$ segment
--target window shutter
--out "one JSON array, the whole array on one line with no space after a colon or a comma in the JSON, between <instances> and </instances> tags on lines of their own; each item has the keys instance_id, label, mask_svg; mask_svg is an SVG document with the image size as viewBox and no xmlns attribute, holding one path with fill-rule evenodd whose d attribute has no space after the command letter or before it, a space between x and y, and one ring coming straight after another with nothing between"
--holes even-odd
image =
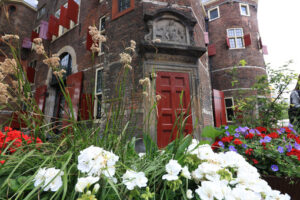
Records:
<instances>
[{"instance_id":1,"label":"window shutter","mask_svg":"<svg viewBox=\"0 0 300 200\"><path fill-rule=\"evenodd\" d=\"M48 39L50 39L51 40L53 35L58 36L59 25L59 21L54 15L50 15L50 17L48 27Z\"/></svg>"},{"instance_id":2,"label":"window shutter","mask_svg":"<svg viewBox=\"0 0 300 200\"><path fill-rule=\"evenodd\" d=\"M86 49L90 51L90 49L93 43L92 37L89 33L89 29L87 29L87 36L86 45Z\"/></svg>"},{"instance_id":3,"label":"window shutter","mask_svg":"<svg viewBox=\"0 0 300 200\"><path fill-rule=\"evenodd\" d=\"M207 48L208 50L208 56L212 56L216 55L216 49L215 44L210 44L210 46L209 44Z\"/></svg>"},{"instance_id":4,"label":"window shutter","mask_svg":"<svg viewBox=\"0 0 300 200\"><path fill-rule=\"evenodd\" d=\"M217 90L213 89L213 95L214 117L215 125L216 127L220 127L222 125L227 125L226 115L225 106L224 92Z\"/></svg>"},{"instance_id":5,"label":"window shutter","mask_svg":"<svg viewBox=\"0 0 300 200\"><path fill-rule=\"evenodd\" d=\"M268 50L266 45L262 45L262 51L264 55L268 55Z\"/></svg>"},{"instance_id":6,"label":"window shutter","mask_svg":"<svg viewBox=\"0 0 300 200\"><path fill-rule=\"evenodd\" d=\"M226 39L227 47L230 48L230 44L229 39L227 36Z\"/></svg>"},{"instance_id":7,"label":"window shutter","mask_svg":"<svg viewBox=\"0 0 300 200\"><path fill-rule=\"evenodd\" d=\"M70 21L67 17L67 11L68 9L63 6L61 6L60 9L61 11L59 21L59 25L61 25L66 28L69 29L70 27Z\"/></svg>"},{"instance_id":8,"label":"window shutter","mask_svg":"<svg viewBox=\"0 0 300 200\"><path fill-rule=\"evenodd\" d=\"M47 35L48 31L48 22L46 21L41 21L40 28L40 30L39 37L43 39L48 39Z\"/></svg>"},{"instance_id":9,"label":"window shutter","mask_svg":"<svg viewBox=\"0 0 300 200\"><path fill-rule=\"evenodd\" d=\"M73 0L68 0L68 4L67 15L66 15L68 19L73 21L76 25L78 20L79 5Z\"/></svg>"},{"instance_id":10,"label":"window shutter","mask_svg":"<svg viewBox=\"0 0 300 200\"><path fill-rule=\"evenodd\" d=\"M22 48L24 48L31 49L32 45L31 39L27 37L25 37L22 42Z\"/></svg>"},{"instance_id":11,"label":"window shutter","mask_svg":"<svg viewBox=\"0 0 300 200\"><path fill-rule=\"evenodd\" d=\"M24 119L24 115L28 114L25 112L27 111L19 111L17 112L13 112L12 115L11 119L12 119L10 126L11 128L16 129L27 128L27 126L25 122L22 118L21 116L23 116Z\"/></svg>"},{"instance_id":12,"label":"window shutter","mask_svg":"<svg viewBox=\"0 0 300 200\"><path fill-rule=\"evenodd\" d=\"M205 44L209 44L209 36L208 32L204 32L204 36Z\"/></svg>"},{"instance_id":13,"label":"window shutter","mask_svg":"<svg viewBox=\"0 0 300 200\"><path fill-rule=\"evenodd\" d=\"M82 83L83 77L83 72L78 72L67 77L66 84L66 92L70 97L72 105L73 111L73 115L69 112L72 112L69 110L70 104L69 106L67 101L66 100L65 107L64 118L63 125L64 126L68 124L67 120L71 118L74 114L74 119L77 120L78 118L79 105L81 96Z\"/></svg>"},{"instance_id":14,"label":"window shutter","mask_svg":"<svg viewBox=\"0 0 300 200\"><path fill-rule=\"evenodd\" d=\"M32 32L31 39L32 43L34 39L39 37L39 34L37 32L33 31Z\"/></svg>"},{"instance_id":15,"label":"window shutter","mask_svg":"<svg viewBox=\"0 0 300 200\"><path fill-rule=\"evenodd\" d=\"M27 78L30 83L34 83L35 73L35 69L33 67L29 67L28 65L26 72L27 74Z\"/></svg>"},{"instance_id":16,"label":"window shutter","mask_svg":"<svg viewBox=\"0 0 300 200\"><path fill-rule=\"evenodd\" d=\"M45 105L46 95L47 89L47 85L44 85L36 89L34 97L39 109L43 112L44 112Z\"/></svg>"},{"instance_id":17,"label":"window shutter","mask_svg":"<svg viewBox=\"0 0 300 200\"><path fill-rule=\"evenodd\" d=\"M244 38L245 46L250 46L251 44L251 35L249 34L245 35L244 34Z\"/></svg>"},{"instance_id":18,"label":"window shutter","mask_svg":"<svg viewBox=\"0 0 300 200\"><path fill-rule=\"evenodd\" d=\"M82 94L80 105L80 120L88 120L93 118L94 104L93 96L90 94Z\"/></svg>"}]
</instances>

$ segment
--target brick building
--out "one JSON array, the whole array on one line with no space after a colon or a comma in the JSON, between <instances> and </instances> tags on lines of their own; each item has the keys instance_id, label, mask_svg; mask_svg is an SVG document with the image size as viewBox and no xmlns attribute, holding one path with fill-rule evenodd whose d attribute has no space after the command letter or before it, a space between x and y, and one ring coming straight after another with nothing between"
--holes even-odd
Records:
<instances>
[{"instance_id":1,"label":"brick building","mask_svg":"<svg viewBox=\"0 0 300 200\"><path fill-rule=\"evenodd\" d=\"M263 57L257 44L258 40L258 31L256 14L257 10L257 2L248 0L240 1L229 0L207 1L185 0L61 0L52 1L39 0L35 16L25 24L32 29L31 38L39 37L43 38L43 43L48 54L58 53L61 60L61 67L67 71L65 78L66 85L69 89L76 117L80 120L85 118L82 114L86 112L86 98L94 94L93 107L90 111L97 122L105 117L104 110L109 109L110 104L105 102L114 97L116 84L120 73L124 70L120 61L119 54L130 44L130 40L136 41L136 54L133 61L133 68L126 83L126 94L128 98L128 109L133 109L139 122L136 126L142 127L145 118L150 108L147 103L148 99L142 95L143 87L137 83L140 79L148 77L152 80L154 93L162 97L158 104L158 110L157 123L150 124L152 137L157 139L159 146L165 146L172 131L172 127L175 120L175 112L179 107L179 96L183 93L183 103L184 111L191 110L187 121L186 132L190 132L194 129L195 136L200 137L201 130L205 125L214 125L212 89L224 91L226 99L232 96L229 80L223 71L235 65L239 60L244 59L248 62L247 66L238 70L244 70L240 79L248 81L242 88L249 88L255 79L255 75L265 74ZM32 86L39 108L45 113L46 119L50 122L54 119L65 118L64 107L64 99L51 70L42 62L42 58L33 52L26 57L30 71ZM107 36L107 43L101 44L101 52L92 58L88 28L91 24L97 26L102 33ZM242 28L242 35L237 34ZM245 12L243 6L247 7ZM14 1L10 1L13 6ZM155 76L151 75L155 71ZM218 102L214 101L216 106Z\"/></svg>"}]
</instances>

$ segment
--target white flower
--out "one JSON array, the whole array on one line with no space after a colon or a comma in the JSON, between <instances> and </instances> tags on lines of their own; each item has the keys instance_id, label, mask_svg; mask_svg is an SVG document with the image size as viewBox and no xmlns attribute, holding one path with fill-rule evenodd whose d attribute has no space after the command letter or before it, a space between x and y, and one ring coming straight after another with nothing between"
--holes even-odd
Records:
<instances>
[{"instance_id":1,"label":"white flower","mask_svg":"<svg viewBox=\"0 0 300 200\"><path fill-rule=\"evenodd\" d=\"M182 170L181 175L186 178L189 179L191 179L191 175L189 171L187 166L183 167Z\"/></svg>"},{"instance_id":2,"label":"white flower","mask_svg":"<svg viewBox=\"0 0 300 200\"><path fill-rule=\"evenodd\" d=\"M236 187L232 189L232 193L230 194L235 198L233 199L249 200L261 200L262 198L260 194L258 193L256 193L252 191L247 190L241 187Z\"/></svg>"},{"instance_id":3,"label":"white flower","mask_svg":"<svg viewBox=\"0 0 300 200\"><path fill-rule=\"evenodd\" d=\"M169 181L177 180L178 179L178 175L182 168L178 162L176 161L178 160L170 160L168 164L165 166L167 167L165 167L168 174L163 175L162 179L165 180L165 179Z\"/></svg>"},{"instance_id":4,"label":"white flower","mask_svg":"<svg viewBox=\"0 0 300 200\"><path fill-rule=\"evenodd\" d=\"M147 154L143 153L140 153L137 155L141 158L145 156Z\"/></svg>"},{"instance_id":5,"label":"white flower","mask_svg":"<svg viewBox=\"0 0 300 200\"><path fill-rule=\"evenodd\" d=\"M97 182L97 185L96 183L93 189L93 190L96 194L99 190L100 186Z\"/></svg>"},{"instance_id":6,"label":"white flower","mask_svg":"<svg viewBox=\"0 0 300 200\"><path fill-rule=\"evenodd\" d=\"M63 184L61 176L65 173L62 172L58 169L52 168L48 168L47 170L46 168L45 177L46 177L44 183L43 188L44 186L44 191L46 191L50 190L54 192L59 190L59 189Z\"/></svg>"},{"instance_id":7,"label":"white flower","mask_svg":"<svg viewBox=\"0 0 300 200\"><path fill-rule=\"evenodd\" d=\"M34 181L34 186L37 187L43 183L44 183L45 179L46 181L46 177L45 175L47 170L45 169L47 168L40 168L37 173L34 179L35 183Z\"/></svg>"},{"instance_id":8,"label":"white flower","mask_svg":"<svg viewBox=\"0 0 300 200\"><path fill-rule=\"evenodd\" d=\"M132 170L127 170L125 174L124 174L122 178L123 178L123 182L121 183L125 184L128 190L133 190L136 186L140 188L148 186L147 185L148 180L145 175L144 172L136 172Z\"/></svg>"},{"instance_id":9,"label":"white flower","mask_svg":"<svg viewBox=\"0 0 300 200\"><path fill-rule=\"evenodd\" d=\"M98 181L99 181L99 177L93 177L89 176L89 177L82 178L78 178L78 180L75 186L75 191L79 192L83 192L85 188L90 186Z\"/></svg>"},{"instance_id":10,"label":"white flower","mask_svg":"<svg viewBox=\"0 0 300 200\"><path fill-rule=\"evenodd\" d=\"M193 198L193 194L192 190L188 189L186 192L186 195L188 199L192 199Z\"/></svg>"},{"instance_id":11,"label":"white flower","mask_svg":"<svg viewBox=\"0 0 300 200\"><path fill-rule=\"evenodd\" d=\"M192 172L192 177L197 181L201 181L199 180L205 179L213 181L218 180L220 179L220 175L216 173L222 168L220 166L212 163L205 162L201 164L200 164L196 170Z\"/></svg>"},{"instance_id":12,"label":"white flower","mask_svg":"<svg viewBox=\"0 0 300 200\"><path fill-rule=\"evenodd\" d=\"M221 189L220 184L218 182L204 181L202 182L201 183L201 187L197 187L199 188L194 191L200 196L201 200L215 200L213 199L221 200L225 197L224 196Z\"/></svg>"}]
</instances>

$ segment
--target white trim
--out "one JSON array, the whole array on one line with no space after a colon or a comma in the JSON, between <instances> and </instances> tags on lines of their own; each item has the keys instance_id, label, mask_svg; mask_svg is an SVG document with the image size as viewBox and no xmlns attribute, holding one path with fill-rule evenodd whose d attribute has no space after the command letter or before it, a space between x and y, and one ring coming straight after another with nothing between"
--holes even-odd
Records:
<instances>
[{"instance_id":1,"label":"white trim","mask_svg":"<svg viewBox=\"0 0 300 200\"><path fill-rule=\"evenodd\" d=\"M224 100L225 107L226 117L227 122L233 122L229 120L228 121L228 116L227 109L233 109L234 107L234 98L232 97L225 97ZM232 106L230 107L226 107L226 99L231 99L232 101ZM233 111L233 115L234 117L234 113Z\"/></svg>"},{"instance_id":2,"label":"white trim","mask_svg":"<svg viewBox=\"0 0 300 200\"><path fill-rule=\"evenodd\" d=\"M208 13L209 21L212 21L217 19L221 17L220 16L219 6L215 7L214 7L208 10ZM211 16L210 12L216 9L217 9L218 15L218 17L213 19L211 19L211 17L210 14Z\"/></svg>"},{"instance_id":3,"label":"white trim","mask_svg":"<svg viewBox=\"0 0 300 200\"><path fill-rule=\"evenodd\" d=\"M252 69L261 69L265 71L266 71L266 68L257 66L235 66L233 67L228 67L220 69L213 70L211 71L212 73L220 71L231 70L235 68L240 69L246 68L249 69L249 68Z\"/></svg>"},{"instance_id":4,"label":"white trim","mask_svg":"<svg viewBox=\"0 0 300 200\"><path fill-rule=\"evenodd\" d=\"M229 40L229 48L230 50L237 49L245 49L244 33L243 28L237 27L234 28L230 28L226 29L226 33L228 40L233 39L234 39L235 43L235 47L233 48L231 47L230 42ZM237 47L237 40L238 38L242 38L242 47ZM235 29L236 31L236 29L240 29L242 32L242 36L236 36ZM234 29L234 33L235 35L233 36L228 36L228 30L231 30Z\"/></svg>"},{"instance_id":5,"label":"white trim","mask_svg":"<svg viewBox=\"0 0 300 200\"><path fill-rule=\"evenodd\" d=\"M240 11L241 16L250 16L250 13L249 4L241 3L239 3ZM242 12L242 6L246 6L247 11L247 15L244 15Z\"/></svg>"}]
</instances>

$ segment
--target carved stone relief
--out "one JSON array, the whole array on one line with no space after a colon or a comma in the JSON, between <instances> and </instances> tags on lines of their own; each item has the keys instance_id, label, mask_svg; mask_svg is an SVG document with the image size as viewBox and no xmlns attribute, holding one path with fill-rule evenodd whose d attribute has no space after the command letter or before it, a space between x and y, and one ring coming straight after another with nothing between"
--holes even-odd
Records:
<instances>
[{"instance_id":1,"label":"carved stone relief","mask_svg":"<svg viewBox=\"0 0 300 200\"><path fill-rule=\"evenodd\" d=\"M180 22L176 21L173 19L163 19L154 23L154 28L153 39L159 39L163 42L178 43L182 44L186 44L188 43L187 38L187 34L186 27L182 24Z\"/></svg>"}]
</instances>

